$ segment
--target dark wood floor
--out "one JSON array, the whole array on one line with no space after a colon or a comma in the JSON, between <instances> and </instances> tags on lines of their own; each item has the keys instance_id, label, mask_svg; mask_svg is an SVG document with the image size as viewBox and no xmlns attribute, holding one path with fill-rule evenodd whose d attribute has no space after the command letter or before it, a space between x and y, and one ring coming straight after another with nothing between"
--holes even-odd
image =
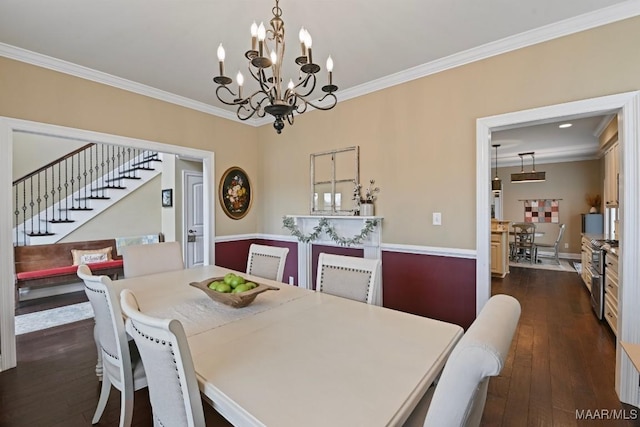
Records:
<instances>
[{"instance_id":1,"label":"dark wood floor","mask_svg":"<svg viewBox=\"0 0 640 427\"><path fill-rule=\"evenodd\" d=\"M621 405L614 391L615 341L612 333L606 324L597 320L591 311L587 292L577 274L512 267L512 272L504 279L493 279L493 293L513 294L522 304L522 316L502 375L491 380L482 426L639 426L638 421L620 420L576 421L576 410L626 410L625 414L630 417L634 408ZM18 368L0 373L0 427L74 426L89 426L99 394L99 385L94 374L96 351L92 336L93 323L92 319L18 336ZM152 426L151 410L146 390L136 391L133 426ZM22 303L17 314L86 300L82 292L68 297L44 299L31 303ZM99 426L116 426L119 418L119 393L113 390ZM205 414L208 426L229 426L226 421L205 403Z\"/></svg>"},{"instance_id":2,"label":"dark wood floor","mask_svg":"<svg viewBox=\"0 0 640 427\"><path fill-rule=\"evenodd\" d=\"M491 426L629 426L640 425L637 420L577 420L576 411L589 410L593 413L604 410L619 410L616 414L637 419L638 409L620 403L614 389L615 351L615 337L606 323L598 320L591 309L588 291L577 273L561 272L516 267L503 279L492 279L492 294L508 294L518 299L522 307L522 315L502 374L491 380L482 425Z\"/></svg>"},{"instance_id":3,"label":"dark wood floor","mask_svg":"<svg viewBox=\"0 0 640 427\"><path fill-rule=\"evenodd\" d=\"M83 321L18 336L17 341L18 368L0 373L0 427L82 427L90 426L100 392L100 384L95 376L96 348L93 339L93 318ZM22 302L15 314L21 314L78 302L87 301L83 291L62 297L43 298L32 302ZM153 425L147 389L136 391L132 427L149 427ZM97 426L118 426L120 412L120 393L112 388L108 404ZM231 425L208 405L204 404L206 424L214 427Z\"/></svg>"}]
</instances>

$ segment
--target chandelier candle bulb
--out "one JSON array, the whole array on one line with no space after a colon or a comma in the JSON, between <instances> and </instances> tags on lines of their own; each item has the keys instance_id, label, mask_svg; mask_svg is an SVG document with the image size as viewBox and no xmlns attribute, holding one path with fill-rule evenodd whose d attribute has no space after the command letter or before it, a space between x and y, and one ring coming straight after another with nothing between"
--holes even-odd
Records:
<instances>
[{"instance_id":1,"label":"chandelier candle bulb","mask_svg":"<svg viewBox=\"0 0 640 427\"><path fill-rule=\"evenodd\" d=\"M327 60L326 65L328 73L328 79L329 85L332 85L332 79L333 61L330 55Z\"/></svg>"},{"instance_id":2,"label":"chandelier candle bulb","mask_svg":"<svg viewBox=\"0 0 640 427\"><path fill-rule=\"evenodd\" d=\"M224 76L224 67L225 51L222 45L223 44L220 44L217 50L217 54L219 62L219 66L220 76Z\"/></svg>"},{"instance_id":3,"label":"chandelier candle bulb","mask_svg":"<svg viewBox=\"0 0 640 427\"><path fill-rule=\"evenodd\" d=\"M259 56L262 57L263 55L264 46L264 42L266 37L266 31L263 23L261 22L260 26L258 28L258 33L257 31L259 50Z\"/></svg>"},{"instance_id":4,"label":"chandelier candle bulb","mask_svg":"<svg viewBox=\"0 0 640 427\"><path fill-rule=\"evenodd\" d=\"M256 22L254 21L251 26L250 28L251 36L251 50L254 51L256 50L258 28Z\"/></svg>"},{"instance_id":5,"label":"chandelier candle bulb","mask_svg":"<svg viewBox=\"0 0 640 427\"><path fill-rule=\"evenodd\" d=\"M302 56L306 56L306 48L305 43L306 35L307 33L303 26L299 32L299 39L301 47Z\"/></svg>"},{"instance_id":6,"label":"chandelier candle bulb","mask_svg":"<svg viewBox=\"0 0 640 427\"><path fill-rule=\"evenodd\" d=\"M313 64L312 55L312 38L309 33L310 32L306 31L305 44L306 49L307 53L307 58L308 64Z\"/></svg>"},{"instance_id":7,"label":"chandelier candle bulb","mask_svg":"<svg viewBox=\"0 0 640 427\"><path fill-rule=\"evenodd\" d=\"M241 72L239 71L236 76L238 85L238 98L241 99L242 99L242 87L244 82L244 78Z\"/></svg>"}]
</instances>

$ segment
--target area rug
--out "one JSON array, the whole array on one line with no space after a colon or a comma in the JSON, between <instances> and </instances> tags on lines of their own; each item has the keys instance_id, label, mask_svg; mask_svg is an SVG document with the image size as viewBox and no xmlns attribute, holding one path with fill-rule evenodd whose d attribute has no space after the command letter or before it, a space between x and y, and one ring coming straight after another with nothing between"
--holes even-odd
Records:
<instances>
[{"instance_id":1,"label":"area rug","mask_svg":"<svg viewBox=\"0 0 640 427\"><path fill-rule=\"evenodd\" d=\"M576 272L576 270L570 262L570 261L564 259L560 259L560 265L557 264L554 258L538 257L538 263L532 264L527 261L519 262L510 261L510 267L516 267L529 268L551 270L557 271Z\"/></svg>"},{"instance_id":2,"label":"area rug","mask_svg":"<svg viewBox=\"0 0 640 427\"><path fill-rule=\"evenodd\" d=\"M94 317L94 314L90 302L85 302L57 308L15 316L15 334L19 335L49 328L82 320Z\"/></svg>"}]
</instances>

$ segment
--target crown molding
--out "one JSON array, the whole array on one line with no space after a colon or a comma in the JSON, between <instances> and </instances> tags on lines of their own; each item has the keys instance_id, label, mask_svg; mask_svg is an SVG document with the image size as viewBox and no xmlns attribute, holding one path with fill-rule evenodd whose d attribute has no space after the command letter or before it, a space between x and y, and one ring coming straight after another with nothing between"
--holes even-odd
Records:
<instances>
[{"instance_id":1,"label":"crown molding","mask_svg":"<svg viewBox=\"0 0 640 427\"><path fill-rule=\"evenodd\" d=\"M230 120L241 122L233 112L161 90L139 83L59 59L6 44L0 42L0 56L48 69L81 78L159 100Z\"/></svg>"},{"instance_id":2,"label":"crown molding","mask_svg":"<svg viewBox=\"0 0 640 427\"><path fill-rule=\"evenodd\" d=\"M640 0L628 0L628 1L541 27L458 53L387 76L341 91L339 100L344 101L447 70L529 46L640 15ZM0 43L0 56L16 60L71 75L114 87L230 120L254 126L261 126L273 122L270 117L240 121L233 112L125 79L65 61L9 45Z\"/></svg>"},{"instance_id":3,"label":"crown molding","mask_svg":"<svg viewBox=\"0 0 640 427\"><path fill-rule=\"evenodd\" d=\"M474 62L551 40L640 15L640 0L629 0L629 1L561 21L531 30L455 54L353 87L340 92L340 100L346 100L384 89L407 82Z\"/></svg>"}]
</instances>

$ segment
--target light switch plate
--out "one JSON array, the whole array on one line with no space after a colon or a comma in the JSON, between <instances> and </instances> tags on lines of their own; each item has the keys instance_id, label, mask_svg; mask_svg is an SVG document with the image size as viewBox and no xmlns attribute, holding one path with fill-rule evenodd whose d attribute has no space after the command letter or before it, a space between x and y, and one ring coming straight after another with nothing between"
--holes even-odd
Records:
<instances>
[{"instance_id":1,"label":"light switch plate","mask_svg":"<svg viewBox=\"0 0 640 427\"><path fill-rule=\"evenodd\" d=\"M441 217L441 213L439 212L434 212L432 216L432 221L433 225L441 225L442 223Z\"/></svg>"}]
</instances>

